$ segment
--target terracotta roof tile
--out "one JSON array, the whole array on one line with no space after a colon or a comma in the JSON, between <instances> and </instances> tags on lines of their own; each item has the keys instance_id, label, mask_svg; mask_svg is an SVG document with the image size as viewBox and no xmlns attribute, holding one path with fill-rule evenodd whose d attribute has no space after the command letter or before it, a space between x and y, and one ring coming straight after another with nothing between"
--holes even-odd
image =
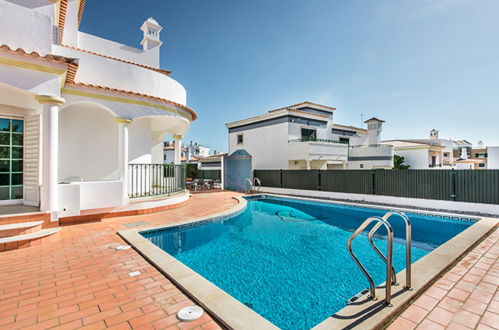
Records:
<instances>
[{"instance_id":1,"label":"terracotta roof tile","mask_svg":"<svg viewBox=\"0 0 499 330\"><path fill-rule=\"evenodd\" d=\"M80 0L78 12L78 27L80 24L82 19L83 13L85 6L85 2L87 1L83 0Z\"/></svg>"},{"instance_id":2,"label":"terracotta roof tile","mask_svg":"<svg viewBox=\"0 0 499 330\"><path fill-rule=\"evenodd\" d=\"M62 43L66 17L68 0L60 0L59 5L59 16L58 20L59 34L60 42Z\"/></svg>"},{"instance_id":3,"label":"terracotta roof tile","mask_svg":"<svg viewBox=\"0 0 499 330\"><path fill-rule=\"evenodd\" d=\"M79 65L78 59L66 57L63 56L50 54L42 56L38 52L34 52L28 53L24 49L18 48L14 50L7 45L3 44L4 45L0 45L0 49L4 50L21 55L33 58L45 60L49 62L55 62L67 65L67 70L65 82L67 84L73 83Z\"/></svg>"},{"instance_id":4,"label":"terracotta roof tile","mask_svg":"<svg viewBox=\"0 0 499 330\"><path fill-rule=\"evenodd\" d=\"M148 66L133 62L118 58L90 51L71 46L67 45L60 45L63 47L83 52L102 57L118 61L137 66L151 70L167 75L171 74L171 71L161 69Z\"/></svg>"}]
</instances>

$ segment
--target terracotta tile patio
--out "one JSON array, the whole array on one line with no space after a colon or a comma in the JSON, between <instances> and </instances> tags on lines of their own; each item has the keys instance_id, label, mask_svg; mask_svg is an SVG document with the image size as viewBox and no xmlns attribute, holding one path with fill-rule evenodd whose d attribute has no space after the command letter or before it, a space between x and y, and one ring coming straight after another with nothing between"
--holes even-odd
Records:
<instances>
[{"instance_id":1,"label":"terracotta tile patio","mask_svg":"<svg viewBox=\"0 0 499 330\"><path fill-rule=\"evenodd\" d=\"M117 251L113 248L125 243L115 232L126 228L124 224L146 222L150 225L163 224L184 219L201 217L229 209L238 202L231 198L238 194L231 192L214 193L193 195L189 203L167 211L144 215L106 219L102 221L63 226L61 231L53 236L50 241L37 246L0 253L0 329L16 329L20 328L43 329L55 327L59 329L73 329L84 327L91 329L113 328L118 329L140 328L145 329L161 329L165 328L180 329L216 329L221 327L206 313L200 320L193 322L180 322L176 317L176 313L181 307L195 304L167 279L132 249ZM132 278L127 274L133 271L140 271L141 275Z\"/></svg>"},{"instance_id":2,"label":"terracotta tile patio","mask_svg":"<svg viewBox=\"0 0 499 330\"><path fill-rule=\"evenodd\" d=\"M388 328L389 330L432 329L499 329L499 261L499 228L494 233L484 240L447 273L438 280L420 297L397 318Z\"/></svg>"},{"instance_id":3,"label":"terracotta tile patio","mask_svg":"<svg viewBox=\"0 0 499 330\"><path fill-rule=\"evenodd\" d=\"M61 232L42 245L0 253L0 329L45 329L49 328L66 329L100 329L104 328L123 329L137 328L144 329L220 329L219 325L207 314L196 322L180 322L175 315L180 308L194 303L134 250L115 251L115 246L125 243L115 232L124 229L124 225L144 221L148 225L164 224L182 219L196 218L229 209L237 202L230 197L238 194L230 192L218 192L207 194L195 194L187 204L167 211L152 214L106 219L102 221L63 226ZM419 298L390 325L389 329L470 329L499 329L499 263L499 229L472 251ZM127 273L138 270L142 274L131 278Z\"/></svg>"}]
</instances>

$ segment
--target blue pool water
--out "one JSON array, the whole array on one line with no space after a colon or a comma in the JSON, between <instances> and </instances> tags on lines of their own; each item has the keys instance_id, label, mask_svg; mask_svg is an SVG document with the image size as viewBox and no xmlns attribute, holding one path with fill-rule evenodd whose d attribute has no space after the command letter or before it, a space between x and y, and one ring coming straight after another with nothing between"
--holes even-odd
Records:
<instances>
[{"instance_id":1,"label":"blue pool water","mask_svg":"<svg viewBox=\"0 0 499 330\"><path fill-rule=\"evenodd\" d=\"M233 216L191 227L143 232L143 236L279 327L285 329L309 329L344 307L347 299L368 287L368 283L347 252L346 244L353 231L369 216L383 216L387 211L374 209L264 196L249 199L247 207L243 212ZM412 258L414 262L474 223L470 221L408 213L412 223ZM366 236L360 236L353 242L353 249L378 284L384 282L385 266L369 245ZM394 253L394 266L397 272L405 268L405 228L402 219L394 217L391 221L395 236ZM386 242L381 229L376 241L377 246L386 254Z\"/></svg>"}]
</instances>

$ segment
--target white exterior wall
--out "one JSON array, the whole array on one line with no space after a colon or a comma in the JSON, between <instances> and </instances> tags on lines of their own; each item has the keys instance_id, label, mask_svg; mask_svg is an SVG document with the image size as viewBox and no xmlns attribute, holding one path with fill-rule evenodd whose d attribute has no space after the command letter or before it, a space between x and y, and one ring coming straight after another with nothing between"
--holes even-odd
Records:
<instances>
[{"instance_id":1,"label":"white exterior wall","mask_svg":"<svg viewBox=\"0 0 499 330\"><path fill-rule=\"evenodd\" d=\"M252 157L253 161L253 169L280 169L288 167L288 157L287 153L288 141L288 123L282 123L280 124L252 129L241 132L229 133L229 155L237 150L242 149L246 150ZM237 144L237 134L243 134L244 143L240 145Z\"/></svg>"},{"instance_id":2,"label":"white exterior wall","mask_svg":"<svg viewBox=\"0 0 499 330\"><path fill-rule=\"evenodd\" d=\"M363 169L382 168L386 168L390 169L393 167L393 163L394 149L388 146L374 147L364 146L366 147L350 148L349 151L349 157L389 157L392 159L390 160L349 160L347 167L349 169ZM361 164L363 165L361 168Z\"/></svg>"},{"instance_id":3,"label":"white exterior wall","mask_svg":"<svg viewBox=\"0 0 499 330\"><path fill-rule=\"evenodd\" d=\"M104 54L108 56L123 59L135 63L142 64L147 66L159 68L160 64L160 53L159 51L160 47L156 47L150 50L146 51L102 38L79 31L78 34L78 48L92 51L99 54Z\"/></svg>"},{"instance_id":4,"label":"white exterior wall","mask_svg":"<svg viewBox=\"0 0 499 330\"><path fill-rule=\"evenodd\" d=\"M0 1L0 45L4 44L8 45L11 49L15 49L20 48L29 53L34 51L42 55L50 54L52 49L52 18L34 10L6 1ZM54 5L47 2L47 7L52 10Z\"/></svg>"},{"instance_id":5,"label":"white exterior wall","mask_svg":"<svg viewBox=\"0 0 499 330\"><path fill-rule=\"evenodd\" d=\"M428 149L413 149L409 150L395 150L394 153L396 155L403 156L405 159L405 164L410 165L410 169L429 169L429 153Z\"/></svg>"},{"instance_id":6,"label":"white exterior wall","mask_svg":"<svg viewBox=\"0 0 499 330\"><path fill-rule=\"evenodd\" d=\"M152 151L153 141L150 132L150 121L145 118L141 118L133 121L129 128L129 163L142 164L148 164L152 162Z\"/></svg>"},{"instance_id":7,"label":"white exterior wall","mask_svg":"<svg viewBox=\"0 0 499 330\"><path fill-rule=\"evenodd\" d=\"M73 177L80 177L85 181L108 180L115 180L119 179L118 167L118 125L114 120L114 116L108 112L99 108L81 105L74 105L60 111L59 118L59 181L64 181L68 178Z\"/></svg>"},{"instance_id":8,"label":"white exterior wall","mask_svg":"<svg viewBox=\"0 0 499 330\"><path fill-rule=\"evenodd\" d=\"M488 158L487 161L487 169L499 169L499 146L495 146L493 147L487 147Z\"/></svg>"},{"instance_id":9,"label":"white exterior wall","mask_svg":"<svg viewBox=\"0 0 499 330\"><path fill-rule=\"evenodd\" d=\"M301 137L301 130L302 128L307 129L316 130L317 138L318 139L330 139L330 136L328 134L329 129L326 127L311 126L307 125L290 122L288 127L288 135L287 139L289 140L300 139Z\"/></svg>"},{"instance_id":10,"label":"white exterior wall","mask_svg":"<svg viewBox=\"0 0 499 330\"><path fill-rule=\"evenodd\" d=\"M159 72L118 61L60 46L54 46L54 49L57 54L69 57L75 57L80 59L79 66L75 79L76 82L99 85L158 97L186 105L186 90L182 85L173 79Z\"/></svg>"}]
</instances>

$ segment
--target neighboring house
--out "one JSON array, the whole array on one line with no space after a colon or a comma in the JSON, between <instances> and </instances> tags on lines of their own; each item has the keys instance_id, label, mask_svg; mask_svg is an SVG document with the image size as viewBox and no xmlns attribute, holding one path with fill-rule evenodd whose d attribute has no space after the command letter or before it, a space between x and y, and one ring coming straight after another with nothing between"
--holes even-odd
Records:
<instances>
[{"instance_id":1,"label":"neighboring house","mask_svg":"<svg viewBox=\"0 0 499 330\"><path fill-rule=\"evenodd\" d=\"M198 169L205 170L221 170L222 166L223 158L227 156L229 154L225 153L223 154L219 154L213 155L199 159L199 164Z\"/></svg>"},{"instance_id":2,"label":"neighboring house","mask_svg":"<svg viewBox=\"0 0 499 330\"><path fill-rule=\"evenodd\" d=\"M381 143L386 144L393 145L395 154L405 158L405 163L410 166L411 169L423 169L452 167L454 162L453 151L454 142L450 140L440 139L437 130L431 130L430 135L428 139L414 139L392 140L384 141Z\"/></svg>"},{"instance_id":3,"label":"neighboring house","mask_svg":"<svg viewBox=\"0 0 499 330\"><path fill-rule=\"evenodd\" d=\"M405 158L405 162L412 169L448 169L452 168L461 169L479 169L486 168L487 150L480 141L475 149L471 143L465 140L460 140L440 139L438 130L432 129L428 139L413 139L393 140L383 141L382 144L394 145L395 154Z\"/></svg>"},{"instance_id":4,"label":"neighboring house","mask_svg":"<svg viewBox=\"0 0 499 330\"><path fill-rule=\"evenodd\" d=\"M210 148L198 144L191 141L189 145L182 146L180 151L181 163L199 163L199 159L210 155ZM163 159L166 164L175 162L175 141L164 141L164 152Z\"/></svg>"},{"instance_id":5,"label":"neighboring house","mask_svg":"<svg viewBox=\"0 0 499 330\"><path fill-rule=\"evenodd\" d=\"M143 33L141 48L135 48L79 31L79 25L86 1L70 0L38 0L34 1L0 1L0 87L0 204L15 203L37 206L43 211L51 212L53 218L91 213L100 210L111 210L129 205L129 192L133 184L141 184L149 192L153 179L139 179L138 172L130 171L130 164L163 164L163 140L171 134L178 143L196 117L196 113L186 106L186 91L182 85L170 77L170 71L160 69L161 27L153 18L147 19L140 28ZM177 148L174 162L180 163L180 149ZM139 183L130 181L130 175L135 175L135 180L148 180Z\"/></svg>"},{"instance_id":6,"label":"neighboring house","mask_svg":"<svg viewBox=\"0 0 499 330\"><path fill-rule=\"evenodd\" d=\"M252 157L254 169L346 169L393 168L393 147L379 144L379 140L383 121L375 118L366 121L369 129L340 125L333 122L333 116L335 108L308 102L305 102L270 111L262 115L226 124L228 129L229 155L239 149L245 149Z\"/></svg>"},{"instance_id":7,"label":"neighboring house","mask_svg":"<svg viewBox=\"0 0 499 330\"><path fill-rule=\"evenodd\" d=\"M488 168L487 164L487 160L488 156L487 147L484 146L482 141L479 141L476 146L474 146L466 140L462 140L460 141L455 141L454 153L456 168L461 169L484 169Z\"/></svg>"}]
</instances>

